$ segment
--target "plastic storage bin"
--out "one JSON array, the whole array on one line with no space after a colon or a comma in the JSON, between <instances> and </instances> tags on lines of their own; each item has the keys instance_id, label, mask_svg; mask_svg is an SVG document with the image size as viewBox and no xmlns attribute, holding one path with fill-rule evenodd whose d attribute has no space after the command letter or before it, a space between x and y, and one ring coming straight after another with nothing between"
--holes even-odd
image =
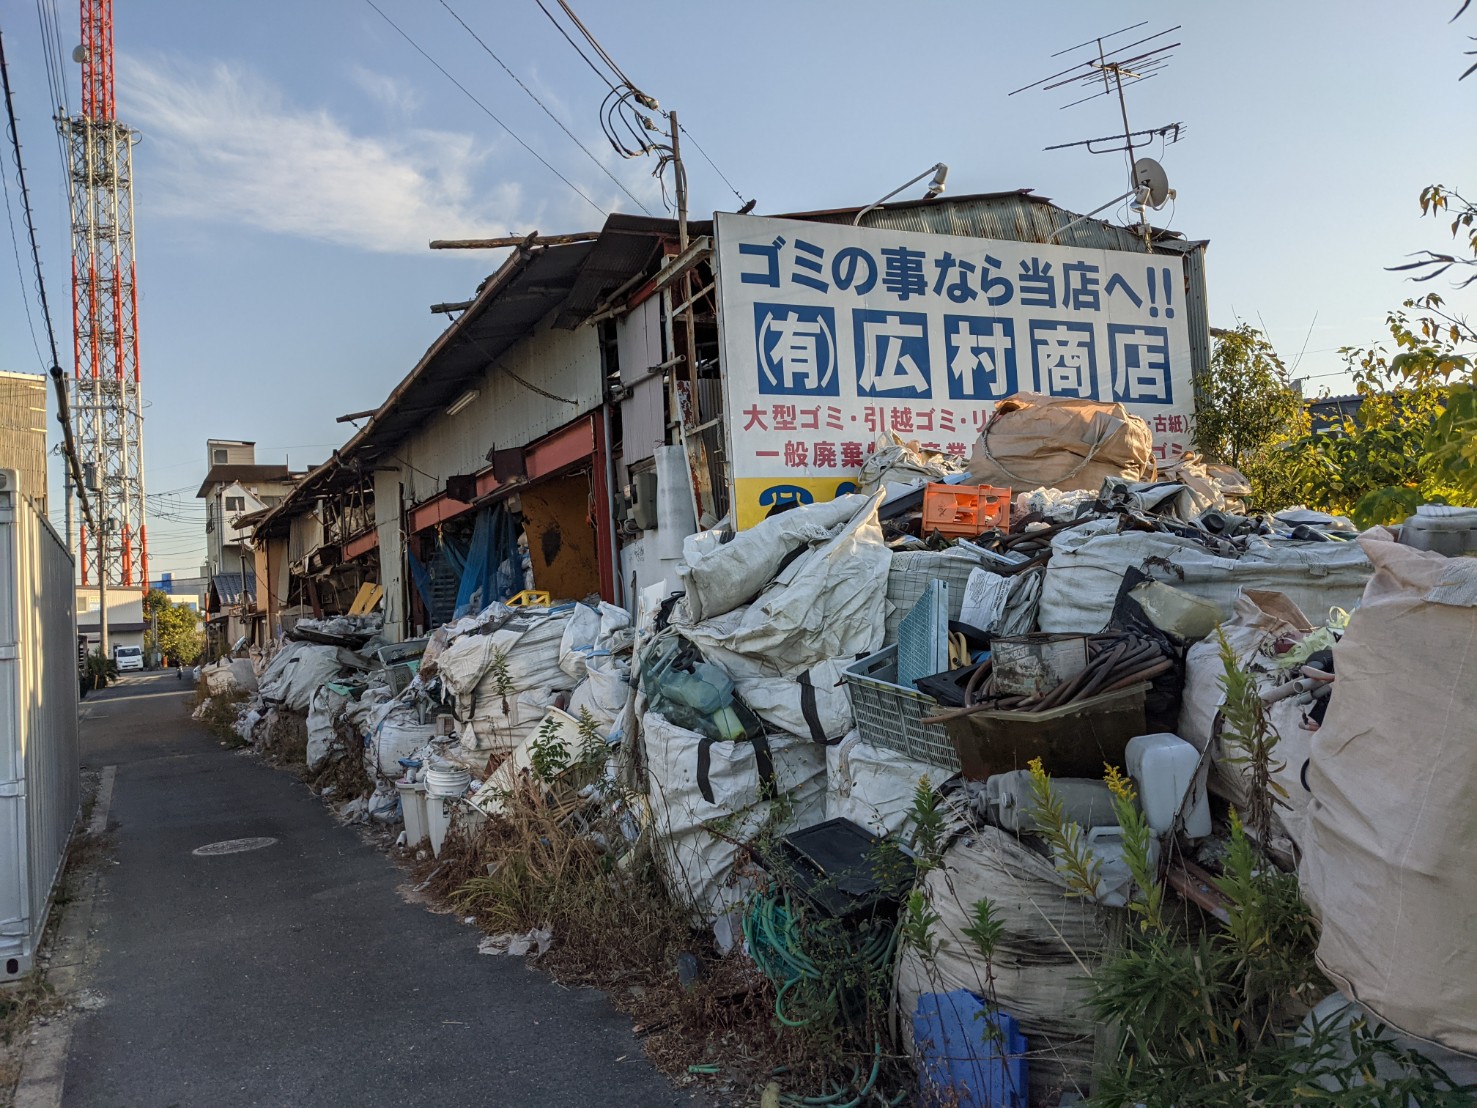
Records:
<instances>
[{"instance_id":1,"label":"plastic storage bin","mask_svg":"<svg viewBox=\"0 0 1477 1108\"><path fill-rule=\"evenodd\" d=\"M1040 757L1047 772L1056 777L1101 778L1106 763L1123 767L1128 740L1145 732L1145 696L1150 684L1143 683L1118 691L1074 702L1043 712L982 711L948 721L945 726L955 746L964 776L983 781L993 775L1027 768L1030 759Z\"/></svg>"},{"instance_id":2,"label":"plastic storage bin","mask_svg":"<svg viewBox=\"0 0 1477 1108\"><path fill-rule=\"evenodd\" d=\"M973 538L993 529L1002 529L1008 525L1011 501L1011 489L986 486L955 485L943 483L928 483L925 487L923 502L922 534L938 531L943 536Z\"/></svg>"},{"instance_id":3,"label":"plastic storage bin","mask_svg":"<svg viewBox=\"0 0 1477 1108\"><path fill-rule=\"evenodd\" d=\"M936 699L897 683L897 647L890 646L853 664L843 672L843 679L848 687L859 734L864 741L895 751L913 760L959 772L961 762L945 725L925 724L921 721L944 710Z\"/></svg>"},{"instance_id":4,"label":"plastic storage bin","mask_svg":"<svg viewBox=\"0 0 1477 1108\"><path fill-rule=\"evenodd\" d=\"M963 989L919 996L913 1019L914 1044L918 1059L920 1104L932 1108L1024 1108L1029 1104L1027 1059L1028 1045L1016 1019L1009 1014L990 1010L981 998Z\"/></svg>"},{"instance_id":5,"label":"plastic storage bin","mask_svg":"<svg viewBox=\"0 0 1477 1108\"><path fill-rule=\"evenodd\" d=\"M427 803L424 785L397 779L395 783L400 796L401 810L406 832L407 846L413 849L428 837L427 814Z\"/></svg>"}]
</instances>

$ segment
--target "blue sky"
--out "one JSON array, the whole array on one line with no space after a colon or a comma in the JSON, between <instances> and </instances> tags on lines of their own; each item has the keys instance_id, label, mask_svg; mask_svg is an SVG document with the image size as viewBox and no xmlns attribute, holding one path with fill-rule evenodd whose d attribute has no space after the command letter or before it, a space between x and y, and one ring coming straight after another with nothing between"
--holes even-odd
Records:
<instances>
[{"instance_id":1,"label":"blue sky","mask_svg":"<svg viewBox=\"0 0 1477 1108\"><path fill-rule=\"evenodd\" d=\"M1146 33L1183 23L1171 67L1130 92L1134 127L1185 122L1186 137L1159 155L1179 196L1155 221L1210 244L1208 271L1212 324L1263 324L1282 353L1313 390L1346 388L1337 347L1379 339L1385 312L1414 290L1384 268L1421 247L1446 248L1444 226L1420 218L1415 198L1433 180L1477 190L1476 83L1456 83L1477 15L1448 24L1458 5L1357 2L1198 4L779 3L669 5L647 0L578 0L577 11L632 80L678 113L693 137L761 214L868 203L940 159L951 166L950 194L1027 187L1085 212L1124 190L1122 158L1041 148L1117 130L1116 107L1103 99L1061 111L1064 92L1006 93L1061 68L1052 52L1143 19ZM501 257L427 251L429 238L596 229L603 218L422 58L363 0L261 0L249 5L116 2L119 116L142 132L135 168L147 481L159 513L150 521L151 568L189 572L201 561L203 511L192 497L203 474L206 437L256 439L260 461L314 464L347 436L336 415L376 406L445 324L427 306L468 296ZM530 0L448 2L651 213L664 211L650 162L622 162L602 140L596 118L603 85ZM438 0L376 0L384 10L544 158L607 212L636 206L472 40ZM70 350L67 215L33 3L3 0L0 11L60 346ZM0 369L38 370L13 259L0 258ZM696 214L737 207L735 196L695 149L686 150ZM60 2L67 49L77 33L75 8ZM79 71L68 64L73 108Z\"/></svg>"}]
</instances>

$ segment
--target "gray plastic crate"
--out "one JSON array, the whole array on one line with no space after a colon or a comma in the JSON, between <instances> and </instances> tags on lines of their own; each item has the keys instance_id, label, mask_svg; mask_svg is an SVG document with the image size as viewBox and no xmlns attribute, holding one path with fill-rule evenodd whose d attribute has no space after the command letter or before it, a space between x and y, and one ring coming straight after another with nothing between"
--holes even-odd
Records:
<instances>
[{"instance_id":1,"label":"gray plastic crate","mask_svg":"<svg viewBox=\"0 0 1477 1108\"><path fill-rule=\"evenodd\" d=\"M844 670L843 679L848 687L860 737L866 742L893 750L913 760L958 771L961 764L953 742L944 724L924 724L922 720L945 709L933 698L897 683L897 648L895 644L858 661Z\"/></svg>"}]
</instances>

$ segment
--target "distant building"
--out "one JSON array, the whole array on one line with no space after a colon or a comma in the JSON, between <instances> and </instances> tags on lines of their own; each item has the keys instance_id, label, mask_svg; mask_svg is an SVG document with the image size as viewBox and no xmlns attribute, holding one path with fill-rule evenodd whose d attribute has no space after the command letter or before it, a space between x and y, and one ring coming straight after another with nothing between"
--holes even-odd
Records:
<instances>
[{"instance_id":1,"label":"distant building","mask_svg":"<svg viewBox=\"0 0 1477 1108\"><path fill-rule=\"evenodd\" d=\"M47 380L43 375L0 371L0 468L18 471L21 494L38 501L43 515L47 510L47 453L46 440Z\"/></svg>"},{"instance_id":2,"label":"distant building","mask_svg":"<svg viewBox=\"0 0 1477 1108\"><path fill-rule=\"evenodd\" d=\"M109 649L122 645L143 647L146 627L144 618L143 595L140 590L109 586L107 592ZM76 606L77 634L86 638L90 650L96 650L100 644L100 604L99 591L96 586L78 586L76 590Z\"/></svg>"},{"instance_id":3,"label":"distant building","mask_svg":"<svg viewBox=\"0 0 1477 1108\"><path fill-rule=\"evenodd\" d=\"M186 577L166 572L150 583L150 589L157 589L168 594L175 605L181 605L190 607L198 612L203 611L209 586L209 577L204 575Z\"/></svg>"},{"instance_id":4,"label":"distant building","mask_svg":"<svg viewBox=\"0 0 1477 1108\"><path fill-rule=\"evenodd\" d=\"M1320 434L1341 431L1344 418L1356 418L1362 405L1362 397L1355 393L1351 395L1318 398L1308 402L1307 407L1309 413L1312 432Z\"/></svg>"},{"instance_id":5,"label":"distant building","mask_svg":"<svg viewBox=\"0 0 1477 1108\"><path fill-rule=\"evenodd\" d=\"M206 566L204 595L210 653L222 653L251 629L256 609L255 552L251 545L253 519L281 503L302 476L283 465L257 465L254 441L208 439L207 444L208 470L196 497L206 500Z\"/></svg>"}]
</instances>

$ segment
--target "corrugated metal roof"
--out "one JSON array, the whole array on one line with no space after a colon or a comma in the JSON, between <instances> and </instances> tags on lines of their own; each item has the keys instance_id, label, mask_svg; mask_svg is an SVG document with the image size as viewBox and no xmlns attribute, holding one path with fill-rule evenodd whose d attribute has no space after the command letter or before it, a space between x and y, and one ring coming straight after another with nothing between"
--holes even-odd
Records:
<instances>
[{"instance_id":1,"label":"corrugated metal roof","mask_svg":"<svg viewBox=\"0 0 1477 1108\"><path fill-rule=\"evenodd\" d=\"M257 533L270 533L305 500L352 484L359 477L351 462L375 460L465 391L465 382L483 371L568 297L595 242L585 242L515 250L498 270L483 282L472 305L440 334L418 362L355 434L325 462L311 471L285 499L262 519Z\"/></svg>"},{"instance_id":2,"label":"corrugated metal roof","mask_svg":"<svg viewBox=\"0 0 1477 1108\"><path fill-rule=\"evenodd\" d=\"M210 589L211 599L216 601L216 605L210 611L218 611L223 607L237 606L242 603L243 592L248 603L255 603L255 575L237 572L216 574L211 579Z\"/></svg>"},{"instance_id":3,"label":"corrugated metal roof","mask_svg":"<svg viewBox=\"0 0 1477 1108\"><path fill-rule=\"evenodd\" d=\"M213 486L235 482L272 481L284 481L300 475L290 471L288 466L280 464L234 464L220 463L212 466L204 478L201 488L197 493L197 498L206 497Z\"/></svg>"},{"instance_id":4,"label":"corrugated metal roof","mask_svg":"<svg viewBox=\"0 0 1477 1108\"><path fill-rule=\"evenodd\" d=\"M1081 217L1026 189L1012 191L893 203L868 211L860 225L864 227L1029 242L1048 242L1084 248L1147 252L1138 228L1120 227L1091 217L1071 227L1055 240L1051 236ZM1157 248L1183 254L1191 245L1178 234L1151 228L1151 240ZM804 213L782 217L834 223L851 222L860 207L829 212Z\"/></svg>"}]
</instances>

